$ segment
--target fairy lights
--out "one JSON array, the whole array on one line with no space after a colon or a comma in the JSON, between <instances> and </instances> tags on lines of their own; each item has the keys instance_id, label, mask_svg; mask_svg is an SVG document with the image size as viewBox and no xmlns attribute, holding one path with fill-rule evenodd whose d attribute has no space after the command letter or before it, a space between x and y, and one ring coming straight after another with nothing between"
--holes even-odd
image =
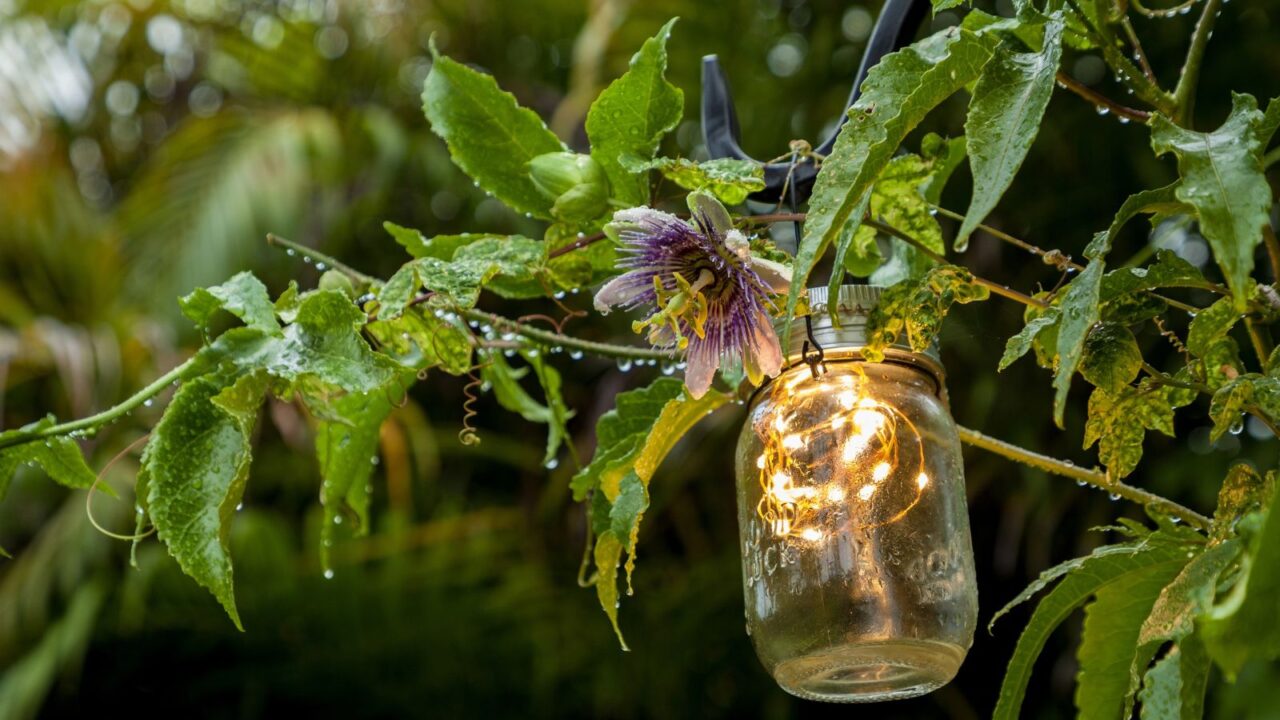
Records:
<instances>
[{"instance_id":1,"label":"fairy lights","mask_svg":"<svg viewBox=\"0 0 1280 720\"><path fill-rule=\"evenodd\" d=\"M756 513L775 537L817 542L830 536L829 525L849 521L856 527L871 527L897 521L919 502L920 496L930 483L925 469L922 438L912 421L891 405L877 398L865 373L855 366L852 372L814 378L808 371L792 371L771 386L771 412L755 421L764 449L756 459L762 492ZM879 491L897 476L908 489L906 495L898 489Z\"/></svg>"}]
</instances>

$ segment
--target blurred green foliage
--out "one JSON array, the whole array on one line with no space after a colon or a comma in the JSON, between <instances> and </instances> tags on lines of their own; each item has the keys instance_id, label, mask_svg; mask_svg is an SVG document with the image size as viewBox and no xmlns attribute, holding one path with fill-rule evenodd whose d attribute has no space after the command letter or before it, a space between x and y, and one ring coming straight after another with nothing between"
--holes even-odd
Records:
<instances>
[{"instance_id":1,"label":"blurred green foliage","mask_svg":"<svg viewBox=\"0 0 1280 720\"><path fill-rule=\"evenodd\" d=\"M806 0L507 2L480 0L341 2L337 0L68 2L33 0L0 8L0 120L0 421L11 428L52 412L67 419L103 409L174 364L196 339L175 298L250 268L277 293L295 276L313 283L317 271L264 245L267 231L293 238L384 277L403 260L381 226L382 219L431 232L535 232L537 225L483 196L453 165L421 115L419 93L431 60L427 43L490 72L577 149L586 105L669 16L683 16L670 44L669 78L685 91L686 113L668 155L701 156L696 108L700 55L718 52L737 91L744 146L759 158L780 155L791 138L822 136L843 103L877 6ZM728 414L683 442L655 477L635 584L641 598L622 621L633 652L621 654L592 594L573 583L585 527L567 487L572 468L542 469L542 438L487 396L479 406L480 447L460 446L461 384L434 377L419 385L382 434L374 481L372 537L334 545L335 577L325 580L316 554L321 517L310 433L297 405L275 403L260 426L252 481L232 538L240 565L239 602L247 633L236 633L210 596L185 577L154 540L141 542L132 569L128 546L91 528L83 499L26 472L0 507L0 545L18 555L0 567L0 717L160 716L267 717L283 712L357 716L788 717L844 713L784 696L758 665L743 629L730 451L739 418ZM1143 130L1100 117L1077 98L1058 94L1026 165L991 221L1017 234L1078 252L1134 187L1158 187L1174 177L1173 163L1153 160ZM1089 528L1138 511L991 456L969 454L967 467L984 619L1046 567L1105 541ZM1084 417L1082 397L1067 407L1068 433L1054 431L1044 387L1046 377L1028 362L994 375L1004 340L1022 326L1020 307L988 303L956 310L943 335L953 408L960 422L1056 456L1093 463L1076 442ZM1280 94L1280 2L1234 3L1224 15L1206 61L1199 115L1207 127L1227 116L1230 87L1266 98ZM1210 426L1181 419L1176 438L1149 438L1145 465L1130 480L1199 509L1212 508L1218 478L1232 458L1274 467L1278 444L1260 427L1210 441ZM989 714L1016 636L1015 623L980 636L956 682L931 696L883 708L893 716L970 718ZM573 444L588 450L591 429L616 395L659 372L562 359ZM1078 618L1048 644L1023 707L1027 717L1069 717ZM1277 668L1249 665L1233 687L1214 679L1209 704L1219 718L1273 717ZM1057 271L978 235L965 258L972 269L1016 288L1053 287ZM160 408L143 408L85 444L99 470L156 421ZM1204 241L1184 227L1163 227L1152 237L1132 226L1117 242L1128 254L1159 243L1203 264ZM1191 19L1181 17L1140 27L1156 67L1177 68ZM92 494L93 519L120 534L132 531L130 492L123 502ZM1098 59L1069 52L1065 65L1079 81L1118 94ZM137 457L126 452L104 476L122 492L131 488ZM958 134L964 108L931 116L921 131ZM593 320L583 335L628 337L624 319ZM957 176L942 204L961 210L969 178Z\"/></svg>"}]
</instances>

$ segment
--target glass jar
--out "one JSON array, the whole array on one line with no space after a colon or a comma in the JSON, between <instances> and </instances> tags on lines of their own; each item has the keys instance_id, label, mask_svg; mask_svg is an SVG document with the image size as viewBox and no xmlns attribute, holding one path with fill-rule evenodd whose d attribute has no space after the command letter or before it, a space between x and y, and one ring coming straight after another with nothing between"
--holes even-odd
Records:
<instances>
[{"instance_id":1,"label":"glass jar","mask_svg":"<svg viewBox=\"0 0 1280 720\"><path fill-rule=\"evenodd\" d=\"M977 612L976 586L959 440L947 406L941 366L934 353L915 353L904 347L889 348L882 363L864 362L859 351L865 344L865 315L879 298L879 287L843 286L839 295L840 327L833 327L828 316L826 287L809 290L813 339L823 348L824 363L811 368L802 357L807 328L797 319L784 371L755 394L737 446L736 471L747 627L759 657L781 687L799 697L834 702L869 702L917 696L936 689L953 678L972 642Z\"/></svg>"}]
</instances>

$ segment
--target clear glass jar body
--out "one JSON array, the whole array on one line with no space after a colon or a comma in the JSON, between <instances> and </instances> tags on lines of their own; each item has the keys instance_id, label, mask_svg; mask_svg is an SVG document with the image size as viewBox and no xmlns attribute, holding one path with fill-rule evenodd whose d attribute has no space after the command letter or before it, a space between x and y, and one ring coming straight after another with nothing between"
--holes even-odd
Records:
<instances>
[{"instance_id":1,"label":"clear glass jar body","mask_svg":"<svg viewBox=\"0 0 1280 720\"><path fill-rule=\"evenodd\" d=\"M752 404L737 446L736 467L747 627L761 661L786 691L809 699L840 702L869 702L922 695L952 679L972 642L977 613L976 585L959 442L955 427L932 375L906 365L842 360L828 352L828 372L815 379L806 364L789 369L762 390Z\"/></svg>"}]
</instances>

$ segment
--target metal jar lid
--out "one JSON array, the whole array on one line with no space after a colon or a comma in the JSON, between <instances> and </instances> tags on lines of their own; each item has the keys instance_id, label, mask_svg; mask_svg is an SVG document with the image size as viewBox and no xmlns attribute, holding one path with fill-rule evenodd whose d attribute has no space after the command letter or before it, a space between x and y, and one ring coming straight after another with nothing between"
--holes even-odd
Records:
<instances>
[{"instance_id":1,"label":"metal jar lid","mask_svg":"<svg viewBox=\"0 0 1280 720\"><path fill-rule=\"evenodd\" d=\"M809 314L807 318L796 318L792 325L789 346L786 350L786 366L790 367L804 362L803 352L805 344L811 338L820 345L827 360L861 360L861 350L867 345L867 323L870 312L878 304L884 287L870 285L841 285L836 297L839 326L834 325L831 318L828 287L808 288ZM901 335L898 341L884 350L885 361L914 367L931 376L943 393L945 372L935 343L923 352L915 352ZM779 326L778 330L781 338L783 328Z\"/></svg>"}]
</instances>

